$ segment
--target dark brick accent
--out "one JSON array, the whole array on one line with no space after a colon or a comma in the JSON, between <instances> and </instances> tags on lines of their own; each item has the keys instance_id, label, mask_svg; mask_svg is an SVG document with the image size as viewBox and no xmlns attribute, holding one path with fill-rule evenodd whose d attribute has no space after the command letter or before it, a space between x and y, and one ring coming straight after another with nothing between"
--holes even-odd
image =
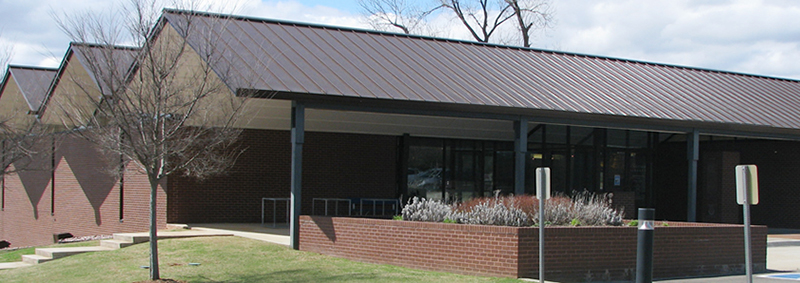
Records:
<instances>
[{"instance_id":1,"label":"dark brick accent","mask_svg":"<svg viewBox=\"0 0 800 283\"><path fill-rule=\"evenodd\" d=\"M179 176L172 177L168 185L168 219L169 223L261 222L261 197L286 198L290 196L290 175L291 149L289 131L261 130L244 130L239 142L247 148L228 174L201 181ZM303 175L302 210L306 215L311 213L312 199L317 197L334 198L361 197L386 198L397 198L397 173L396 169L397 137L374 135L307 132L303 155ZM285 220L285 206L279 205L277 219ZM271 208L267 217L271 218Z\"/></svg>"},{"instance_id":2,"label":"dark brick accent","mask_svg":"<svg viewBox=\"0 0 800 283\"><path fill-rule=\"evenodd\" d=\"M737 164L754 164L758 166L760 195L760 204L752 206L752 223L777 228L800 228L800 212L797 208L797 204L800 199L800 149L800 143L788 141L750 140L737 141L705 141L701 143L698 195L698 215L701 221L742 223L741 206L735 203L735 183L733 169ZM686 220L686 203L687 195L686 188L687 164L685 143L676 143L659 146L656 163L654 185L657 219ZM710 208L719 211L712 216L708 212Z\"/></svg>"}]
</instances>

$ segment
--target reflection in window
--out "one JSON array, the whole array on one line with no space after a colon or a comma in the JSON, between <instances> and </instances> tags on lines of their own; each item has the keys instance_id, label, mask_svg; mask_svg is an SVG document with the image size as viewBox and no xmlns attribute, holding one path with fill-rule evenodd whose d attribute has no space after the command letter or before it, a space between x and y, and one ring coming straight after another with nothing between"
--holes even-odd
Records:
<instances>
[{"instance_id":1,"label":"reflection in window","mask_svg":"<svg viewBox=\"0 0 800 283\"><path fill-rule=\"evenodd\" d=\"M442 186L443 160L443 144L441 140L427 139L415 139L409 147L408 168L408 193L409 197L423 197L429 199L443 199Z\"/></svg>"},{"instance_id":2,"label":"reflection in window","mask_svg":"<svg viewBox=\"0 0 800 283\"><path fill-rule=\"evenodd\" d=\"M626 191L636 192L638 201L643 204L648 192L651 152L655 143L673 135L650 133L641 131L538 124L529 131L526 159L525 182L525 194L535 194L535 168L540 167L551 167L551 183L553 191L568 194L574 191L609 192ZM515 158L513 141L489 141L423 138L409 138L407 196L417 196L456 202L482 196L508 195L514 192Z\"/></svg>"},{"instance_id":3,"label":"reflection in window","mask_svg":"<svg viewBox=\"0 0 800 283\"><path fill-rule=\"evenodd\" d=\"M514 176L514 155L512 142L479 141L412 138L409 145L408 168L408 197L416 196L431 199L442 199L452 203L467 200L474 197L486 196L505 195L513 192Z\"/></svg>"}]
</instances>

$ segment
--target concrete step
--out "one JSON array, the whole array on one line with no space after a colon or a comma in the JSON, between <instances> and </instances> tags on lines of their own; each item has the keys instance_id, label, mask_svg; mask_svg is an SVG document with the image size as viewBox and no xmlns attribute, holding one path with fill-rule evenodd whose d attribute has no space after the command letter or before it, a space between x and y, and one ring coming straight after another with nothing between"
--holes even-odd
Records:
<instances>
[{"instance_id":1,"label":"concrete step","mask_svg":"<svg viewBox=\"0 0 800 283\"><path fill-rule=\"evenodd\" d=\"M22 262L27 264L34 265L46 262L54 259L50 257L46 257L39 255L22 255Z\"/></svg>"},{"instance_id":2,"label":"concrete step","mask_svg":"<svg viewBox=\"0 0 800 283\"><path fill-rule=\"evenodd\" d=\"M35 250L37 255L44 257L48 257L52 259L56 259L87 252L107 251L114 250L111 248L99 246L88 246L86 247L76 247L54 248L38 248Z\"/></svg>"},{"instance_id":3,"label":"concrete step","mask_svg":"<svg viewBox=\"0 0 800 283\"><path fill-rule=\"evenodd\" d=\"M114 234L113 239L101 240L99 246L88 247L48 248L37 248L34 255L22 255L22 262L6 263L0 263L0 270L33 265L68 256L87 252L108 251L123 248L135 244L149 242L149 233L144 232L142 233L122 233ZM208 231L197 231L163 232L158 233L159 239L219 236L232 236L235 234L225 231L213 231L213 228Z\"/></svg>"},{"instance_id":4,"label":"concrete step","mask_svg":"<svg viewBox=\"0 0 800 283\"><path fill-rule=\"evenodd\" d=\"M149 235L148 235L144 233L117 233L113 234L113 239L122 242L127 242L132 244L136 244L143 243L149 241Z\"/></svg>"},{"instance_id":5,"label":"concrete step","mask_svg":"<svg viewBox=\"0 0 800 283\"><path fill-rule=\"evenodd\" d=\"M100 245L101 247L105 247L113 249L119 249L127 247L133 245L133 242L125 241L114 239L108 239L106 240L102 240L100 241Z\"/></svg>"},{"instance_id":6,"label":"concrete step","mask_svg":"<svg viewBox=\"0 0 800 283\"><path fill-rule=\"evenodd\" d=\"M783 247L800 246L800 240L790 239L782 239L778 238L772 239L768 238L767 245L767 247Z\"/></svg>"}]
</instances>

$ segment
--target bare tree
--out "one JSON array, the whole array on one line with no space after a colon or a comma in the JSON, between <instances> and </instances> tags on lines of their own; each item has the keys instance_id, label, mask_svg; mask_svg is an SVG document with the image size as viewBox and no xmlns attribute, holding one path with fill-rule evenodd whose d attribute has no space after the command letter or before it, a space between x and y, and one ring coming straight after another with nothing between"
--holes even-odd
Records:
<instances>
[{"instance_id":1,"label":"bare tree","mask_svg":"<svg viewBox=\"0 0 800 283\"><path fill-rule=\"evenodd\" d=\"M230 167L242 151L232 147L242 131L234 127L245 100L235 96L225 84L227 76L211 69L220 57L215 48L214 28L223 28L225 18L220 16L214 24L196 24L200 16L191 12L173 12L180 20L168 21L163 17L159 18L161 4L155 0L133 0L118 14L108 16L91 14L58 18L59 26L76 42L95 42L95 45L79 45L95 79L97 85L82 85L74 100L65 100L57 105L63 113L64 125L77 127L75 133L92 142L105 151L118 153L127 164L134 165L147 176L150 184L150 276L153 281L160 278L158 264L156 199L158 187L167 176L178 174L200 178L222 173ZM137 51L132 64L125 63L126 57L117 44L123 40L134 42ZM86 84L85 80L74 79L76 84ZM123 16L130 16L123 22L116 20ZM182 6L189 9L198 7Z\"/></svg>"},{"instance_id":2,"label":"bare tree","mask_svg":"<svg viewBox=\"0 0 800 283\"><path fill-rule=\"evenodd\" d=\"M3 105L0 115L0 166L2 169L0 176L4 182L4 176L27 170L31 170L38 169L34 165L34 156L39 150L39 142L43 133L42 129L39 125L35 123L32 116L28 115L26 109L14 109L12 105ZM6 71L0 75L0 80L5 91L9 91L6 79L10 79L11 69L9 63L13 54L13 46L5 44L0 44L0 66L4 67ZM0 33L0 38L2 38L2 33Z\"/></svg>"},{"instance_id":3,"label":"bare tree","mask_svg":"<svg viewBox=\"0 0 800 283\"><path fill-rule=\"evenodd\" d=\"M13 46L4 43L0 40L0 65L4 68L6 68L11 59L11 58L13 54ZM0 30L0 39L3 39L2 38L2 30ZM0 77L0 80L4 78Z\"/></svg>"},{"instance_id":4,"label":"bare tree","mask_svg":"<svg viewBox=\"0 0 800 283\"><path fill-rule=\"evenodd\" d=\"M468 30L476 41L486 43L502 24L514 16L513 10L504 0L479 0L475 1L463 0L441 0L442 6L453 12L455 15Z\"/></svg>"},{"instance_id":5,"label":"bare tree","mask_svg":"<svg viewBox=\"0 0 800 283\"><path fill-rule=\"evenodd\" d=\"M358 2L370 25L377 30L389 30L393 28L399 29L406 34L419 33L421 29L425 24L425 18L443 6L441 5L429 8L422 8L417 1L395 0L359 0Z\"/></svg>"},{"instance_id":6,"label":"bare tree","mask_svg":"<svg viewBox=\"0 0 800 283\"><path fill-rule=\"evenodd\" d=\"M542 29L552 28L553 22L553 11L547 0L505 0L506 2L512 10L517 21L517 25L522 41L522 47L531 47L531 32L535 30Z\"/></svg>"},{"instance_id":7,"label":"bare tree","mask_svg":"<svg viewBox=\"0 0 800 283\"><path fill-rule=\"evenodd\" d=\"M2 152L0 155L0 166L4 169L0 173L4 181L5 175L11 175L19 172L33 170L44 170L41 161L36 158L38 153L42 152L44 148L47 135L43 128L38 123L33 123L26 125L20 125L14 122L13 115L8 113L3 113L0 117L0 148Z\"/></svg>"},{"instance_id":8,"label":"bare tree","mask_svg":"<svg viewBox=\"0 0 800 283\"><path fill-rule=\"evenodd\" d=\"M429 16L439 11L445 11L452 14L467 29L474 40L485 43L497 41L495 35L501 30L503 25L516 21L516 25L519 32L513 41L519 42L525 47L531 47L531 36L533 31L553 27L553 12L548 0L430 0L433 8L425 10L417 8L418 2L409 3L403 0L360 0L359 3L370 24L376 29L385 31L388 27L397 28L408 34L421 31L417 27L426 25Z\"/></svg>"}]
</instances>

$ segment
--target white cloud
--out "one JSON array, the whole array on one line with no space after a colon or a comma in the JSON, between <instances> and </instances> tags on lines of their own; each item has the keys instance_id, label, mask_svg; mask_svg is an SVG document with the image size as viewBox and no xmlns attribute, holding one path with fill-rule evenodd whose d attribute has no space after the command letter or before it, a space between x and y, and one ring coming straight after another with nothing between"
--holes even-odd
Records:
<instances>
[{"instance_id":1,"label":"white cloud","mask_svg":"<svg viewBox=\"0 0 800 283\"><path fill-rule=\"evenodd\" d=\"M784 77L800 78L800 67L795 63L800 53L800 2L779 0L767 1L736 0L732 1L634 1L602 0L589 2L580 0L556 0L558 24L551 37L537 44L544 48L553 45L564 51L584 53L706 68Z\"/></svg>"}]
</instances>

